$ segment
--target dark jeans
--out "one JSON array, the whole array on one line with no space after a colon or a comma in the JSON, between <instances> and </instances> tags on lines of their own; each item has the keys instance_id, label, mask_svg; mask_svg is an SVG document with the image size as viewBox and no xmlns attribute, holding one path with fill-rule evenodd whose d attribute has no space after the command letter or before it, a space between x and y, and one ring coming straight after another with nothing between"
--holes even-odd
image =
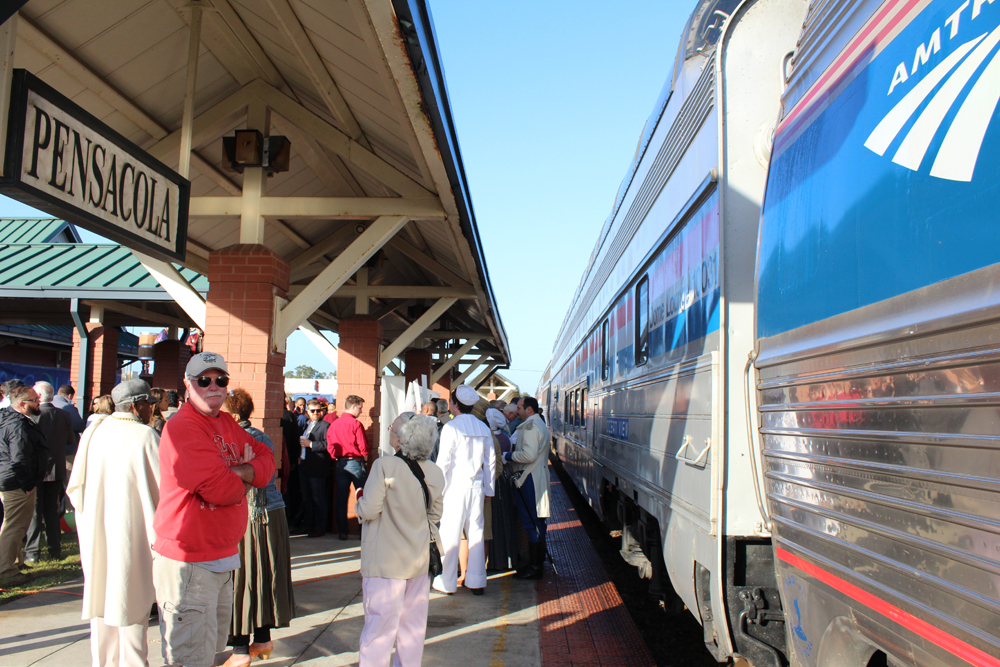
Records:
<instances>
[{"instance_id":1,"label":"dark jeans","mask_svg":"<svg viewBox=\"0 0 1000 667\"><path fill-rule=\"evenodd\" d=\"M53 558L61 558L61 526L60 503L64 489L64 483L60 481L40 482L37 488L37 494L33 517L28 529L25 557L37 559L41 556L42 538L43 532L48 546L49 555Z\"/></svg>"},{"instance_id":2,"label":"dark jeans","mask_svg":"<svg viewBox=\"0 0 1000 667\"><path fill-rule=\"evenodd\" d=\"M521 523L527 533L529 542L536 543L543 540L546 530L546 519L537 517L537 509L534 485L530 473L520 488L514 488L515 503Z\"/></svg>"},{"instance_id":3,"label":"dark jeans","mask_svg":"<svg viewBox=\"0 0 1000 667\"><path fill-rule=\"evenodd\" d=\"M327 521L326 479L322 477L310 477L305 474L304 466L299 466L304 513L303 529L312 532L326 532Z\"/></svg>"},{"instance_id":4,"label":"dark jeans","mask_svg":"<svg viewBox=\"0 0 1000 667\"><path fill-rule=\"evenodd\" d=\"M336 479L337 491L336 515L339 534L344 535L348 534L348 525L347 510L351 484L353 483L356 489L364 488L368 475L367 467L364 461L341 458L337 460L337 475Z\"/></svg>"}]
</instances>

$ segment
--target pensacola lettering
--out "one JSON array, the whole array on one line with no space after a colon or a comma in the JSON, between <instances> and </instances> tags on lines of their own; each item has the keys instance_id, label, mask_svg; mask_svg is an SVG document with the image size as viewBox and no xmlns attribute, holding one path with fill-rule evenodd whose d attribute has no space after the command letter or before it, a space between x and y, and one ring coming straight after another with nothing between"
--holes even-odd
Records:
<instances>
[{"instance_id":1,"label":"pensacola lettering","mask_svg":"<svg viewBox=\"0 0 1000 667\"><path fill-rule=\"evenodd\" d=\"M98 217L132 234L137 234L167 249L173 249L172 237L178 216L179 188L116 145L35 93L29 90L25 123L21 181Z\"/></svg>"}]
</instances>

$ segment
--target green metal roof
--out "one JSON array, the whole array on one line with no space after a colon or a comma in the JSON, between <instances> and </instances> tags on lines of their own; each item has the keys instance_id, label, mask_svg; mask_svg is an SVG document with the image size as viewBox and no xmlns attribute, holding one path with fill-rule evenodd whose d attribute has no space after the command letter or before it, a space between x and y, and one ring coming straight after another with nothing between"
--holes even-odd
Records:
<instances>
[{"instance_id":1,"label":"green metal roof","mask_svg":"<svg viewBox=\"0 0 1000 667\"><path fill-rule=\"evenodd\" d=\"M44 243L56 241L80 241L79 236L71 225L64 220L53 218L26 218L22 219L8 218L0 218L0 243ZM56 239L65 230L64 238Z\"/></svg>"},{"instance_id":2,"label":"green metal roof","mask_svg":"<svg viewBox=\"0 0 1000 667\"><path fill-rule=\"evenodd\" d=\"M125 300L168 301L173 300L127 248L118 245L57 243L8 244L0 244L0 297L45 298L92 298ZM208 290L208 279L197 272L174 264L187 281L204 296Z\"/></svg>"}]
</instances>

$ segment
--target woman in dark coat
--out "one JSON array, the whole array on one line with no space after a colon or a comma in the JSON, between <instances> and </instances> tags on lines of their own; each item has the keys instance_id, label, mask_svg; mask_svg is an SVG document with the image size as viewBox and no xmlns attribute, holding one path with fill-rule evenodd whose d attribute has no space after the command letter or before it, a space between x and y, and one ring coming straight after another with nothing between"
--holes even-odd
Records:
<instances>
[{"instance_id":1,"label":"woman in dark coat","mask_svg":"<svg viewBox=\"0 0 1000 667\"><path fill-rule=\"evenodd\" d=\"M236 667L249 664L253 658L259 656L266 661L273 649L270 633L271 628L288 627L294 616L294 602L291 574L289 535L283 500L272 477L267 486L261 489L251 488L247 496L249 511L248 527L239 548L241 567L234 572L234 606L230 628L231 643L235 650L223 667ZM273 444L267 435L250 425L249 418L254 408L250 394L238 387L229 394L222 409L231 414L253 438L265 444L273 451ZM252 632L253 644L249 641Z\"/></svg>"}]
</instances>

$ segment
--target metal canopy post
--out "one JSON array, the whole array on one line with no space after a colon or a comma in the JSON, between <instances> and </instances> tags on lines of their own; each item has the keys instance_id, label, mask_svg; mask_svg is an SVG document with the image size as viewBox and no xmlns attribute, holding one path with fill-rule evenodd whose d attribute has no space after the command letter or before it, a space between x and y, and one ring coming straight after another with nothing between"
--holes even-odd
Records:
<instances>
[{"instance_id":1,"label":"metal canopy post","mask_svg":"<svg viewBox=\"0 0 1000 667\"><path fill-rule=\"evenodd\" d=\"M240 244L264 244L265 228L265 220L260 202L266 193L267 179L265 169L261 166L247 167L244 170L243 188L240 215ZM247 112L247 124L249 129L258 130L263 138L268 138L270 133L270 111L262 100L250 100Z\"/></svg>"},{"instance_id":2,"label":"metal canopy post","mask_svg":"<svg viewBox=\"0 0 1000 667\"><path fill-rule=\"evenodd\" d=\"M77 406L81 416L85 415L86 391L86 381L88 374L88 365L89 337L88 332L82 321L80 314L80 303L78 299L74 298L70 300L70 309L75 328L80 337L81 350L79 356L78 377Z\"/></svg>"}]
</instances>

